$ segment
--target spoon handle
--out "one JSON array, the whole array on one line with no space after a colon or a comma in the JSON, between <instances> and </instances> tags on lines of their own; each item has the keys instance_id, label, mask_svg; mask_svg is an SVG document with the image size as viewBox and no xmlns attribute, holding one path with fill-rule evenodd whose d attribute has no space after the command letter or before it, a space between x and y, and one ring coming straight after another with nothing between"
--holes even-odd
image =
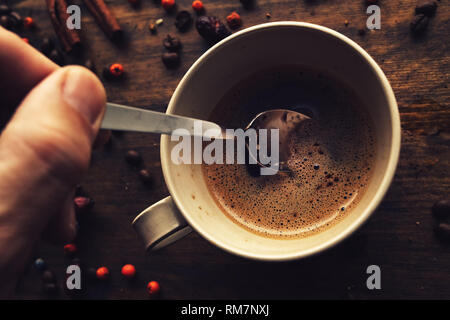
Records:
<instances>
[{"instance_id":1,"label":"spoon handle","mask_svg":"<svg viewBox=\"0 0 450 320\"><path fill-rule=\"evenodd\" d=\"M212 122L181 116L137 108L111 103L106 103L106 111L101 126L102 129L106 129L130 131L147 132L163 134L171 134L176 129L182 128L187 130L190 135L199 136L203 136L205 131L209 129L221 129L220 126ZM202 131L196 130L194 132L194 124L195 122L202 125Z\"/></svg>"}]
</instances>

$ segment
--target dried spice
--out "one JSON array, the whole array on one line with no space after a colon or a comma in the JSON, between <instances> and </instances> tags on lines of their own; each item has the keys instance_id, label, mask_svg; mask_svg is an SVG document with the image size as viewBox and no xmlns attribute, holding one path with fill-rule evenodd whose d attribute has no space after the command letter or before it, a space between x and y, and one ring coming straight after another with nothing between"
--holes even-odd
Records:
<instances>
[{"instance_id":1,"label":"dried spice","mask_svg":"<svg viewBox=\"0 0 450 320\"><path fill-rule=\"evenodd\" d=\"M440 200L433 205L432 210L433 215L438 219L441 219L450 218L450 201L448 200Z\"/></svg>"},{"instance_id":2,"label":"dried spice","mask_svg":"<svg viewBox=\"0 0 450 320\"><path fill-rule=\"evenodd\" d=\"M435 14L437 7L437 3L435 2L429 2L415 7L415 13L416 15L421 14L423 14L427 16L432 16Z\"/></svg>"},{"instance_id":3,"label":"dried spice","mask_svg":"<svg viewBox=\"0 0 450 320\"><path fill-rule=\"evenodd\" d=\"M136 274L136 270L134 266L131 264L127 264L123 266L121 270L121 273L125 278L130 279L134 278Z\"/></svg>"},{"instance_id":4,"label":"dried spice","mask_svg":"<svg viewBox=\"0 0 450 320\"><path fill-rule=\"evenodd\" d=\"M15 20L10 17L11 16L6 15L2 15L1 17L0 15L0 25L6 29L10 30L14 29L16 25Z\"/></svg>"},{"instance_id":5,"label":"dried spice","mask_svg":"<svg viewBox=\"0 0 450 320\"><path fill-rule=\"evenodd\" d=\"M109 70L111 75L115 78L120 78L122 77L124 73L124 69L122 64L118 63L113 63L115 64L110 65Z\"/></svg>"},{"instance_id":6,"label":"dried spice","mask_svg":"<svg viewBox=\"0 0 450 320\"><path fill-rule=\"evenodd\" d=\"M2 15L9 14L11 11L11 9L5 4L0 4L0 15Z\"/></svg>"},{"instance_id":7,"label":"dried spice","mask_svg":"<svg viewBox=\"0 0 450 320\"><path fill-rule=\"evenodd\" d=\"M199 34L206 40L211 43L215 43L219 41L228 36L230 32L222 22L217 18L213 16L202 16L197 19L196 28Z\"/></svg>"},{"instance_id":8,"label":"dried spice","mask_svg":"<svg viewBox=\"0 0 450 320\"><path fill-rule=\"evenodd\" d=\"M69 52L75 51L80 49L81 45L81 40L79 30L75 29L70 29L66 27L66 22L69 18L67 11L68 6L66 0L46 0L48 10L52 24L54 28L55 32L59 39L64 50L64 51Z\"/></svg>"},{"instance_id":9,"label":"dried spice","mask_svg":"<svg viewBox=\"0 0 450 320\"><path fill-rule=\"evenodd\" d=\"M88 9L94 17L98 24L105 33L111 40L116 41L120 41L123 36L123 31L116 18L114 14L110 10L103 0L82 0Z\"/></svg>"},{"instance_id":10,"label":"dried spice","mask_svg":"<svg viewBox=\"0 0 450 320\"><path fill-rule=\"evenodd\" d=\"M429 22L429 17L423 14L419 14L421 15L416 15L410 25L410 28L413 34L418 35L422 34L427 29Z\"/></svg>"},{"instance_id":11,"label":"dried spice","mask_svg":"<svg viewBox=\"0 0 450 320\"><path fill-rule=\"evenodd\" d=\"M179 39L168 34L164 39L163 42L163 46L168 50L172 52L179 51L181 48L181 43Z\"/></svg>"},{"instance_id":12,"label":"dried spice","mask_svg":"<svg viewBox=\"0 0 450 320\"><path fill-rule=\"evenodd\" d=\"M139 171L139 176L141 180L144 184L149 185L152 183L152 177L147 169L143 169Z\"/></svg>"},{"instance_id":13,"label":"dried spice","mask_svg":"<svg viewBox=\"0 0 450 320\"><path fill-rule=\"evenodd\" d=\"M14 11L13 11L9 13L9 16L15 20L18 27L19 26L23 24L23 20L19 13L18 13Z\"/></svg>"},{"instance_id":14,"label":"dried spice","mask_svg":"<svg viewBox=\"0 0 450 320\"><path fill-rule=\"evenodd\" d=\"M140 0L128 0L129 3L133 6L139 6L140 4Z\"/></svg>"},{"instance_id":15,"label":"dried spice","mask_svg":"<svg viewBox=\"0 0 450 320\"><path fill-rule=\"evenodd\" d=\"M140 153L134 150L130 150L126 153L125 157L126 161L130 164L136 166L140 164L142 160Z\"/></svg>"},{"instance_id":16,"label":"dried spice","mask_svg":"<svg viewBox=\"0 0 450 320\"><path fill-rule=\"evenodd\" d=\"M23 23L24 27L30 29L31 29L35 27L35 23L33 18L29 17L25 17L27 18L24 18Z\"/></svg>"},{"instance_id":17,"label":"dried spice","mask_svg":"<svg viewBox=\"0 0 450 320\"><path fill-rule=\"evenodd\" d=\"M46 265L45 261L41 258L37 258L34 262L34 266L37 267L35 268L41 271L45 270L46 266Z\"/></svg>"},{"instance_id":18,"label":"dried spice","mask_svg":"<svg viewBox=\"0 0 450 320\"><path fill-rule=\"evenodd\" d=\"M198 13L202 12L204 11L204 7L203 2L199 0L195 0L194 2L193 0L192 6L193 10L197 12Z\"/></svg>"},{"instance_id":19,"label":"dried spice","mask_svg":"<svg viewBox=\"0 0 450 320\"><path fill-rule=\"evenodd\" d=\"M160 286L158 282L156 281L150 281L147 286L147 293L148 291L149 295L154 296L158 294L159 294L160 290Z\"/></svg>"},{"instance_id":20,"label":"dried spice","mask_svg":"<svg viewBox=\"0 0 450 320\"><path fill-rule=\"evenodd\" d=\"M97 270L94 268L91 267L86 270L86 278L89 283L93 283L97 282Z\"/></svg>"},{"instance_id":21,"label":"dried spice","mask_svg":"<svg viewBox=\"0 0 450 320\"><path fill-rule=\"evenodd\" d=\"M55 294L58 290L58 289L55 283L44 283L43 288L44 292L48 294Z\"/></svg>"},{"instance_id":22,"label":"dried spice","mask_svg":"<svg viewBox=\"0 0 450 320\"><path fill-rule=\"evenodd\" d=\"M161 4L163 8L167 11L172 11L175 7L175 0L161 0Z\"/></svg>"},{"instance_id":23,"label":"dried spice","mask_svg":"<svg viewBox=\"0 0 450 320\"><path fill-rule=\"evenodd\" d=\"M168 52L162 54L162 60L166 67L169 68L174 68L178 66L180 62L180 58L178 53L176 52Z\"/></svg>"},{"instance_id":24,"label":"dried spice","mask_svg":"<svg viewBox=\"0 0 450 320\"><path fill-rule=\"evenodd\" d=\"M94 202L91 198L84 196L76 196L74 199L74 204L76 213L83 213L88 211L94 206Z\"/></svg>"},{"instance_id":25,"label":"dried spice","mask_svg":"<svg viewBox=\"0 0 450 320\"><path fill-rule=\"evenodd\" d=\"M152 22L150 22L148 27L150 32L153 34L155 34L157 30L156 24Z\"/></svg>"},{"instance_id":26,"label":"dried spice","mask_svg":"<svg viewBox=\"0 0 450 320\"><path fill-rule=\"evenodd\" d=\"M45 55L49 55L52 50L54 49L54 45L53 41L49 38L46 37L42 39L41 50L41 52L45 54Z\"/></svg>"},{"instance_id":27,"label":"dried spice","mask_svg":"<svg viewBox=\"0 0 450 320\"><path fill-rule=\"evenodd\" d=\"M240 0L240 1L242 5L245 9L249 9L253 7L254 3L254 1L252 0Z\"/></svg>"},{"instance_id":28,"label":"dried spice","mask_svg":"<svg viewBox=\"0 0 450 320\"><path fill-rule=\"evenodd\" d=\"M175 21L175 25L177 29L181 31L185 31L189 29L191 27L193 20L191 15L188 11L184 10L182 11L180 11L176 16Z\"/></svg>"},{"instance_id":29,"label":"dried spice","mask_svg":"<svg viewBox=\"0 0 450 320\"><path fill-rule=\"evenodd\" d=\"M54 62L59 65L63 65L64 63L64 57L60 51L56 49L54 49L49 53L48 57Z\"/></svg>"},{"instance_id":30,"label":"dried spice","mask_svg":"<svg viewBox=\"0 0 450 320\"><path fill-rule=\"evenodd\" d=\"M73 256L77 251L77 249L76 245L71 243L72 244L68 244L64 245L64 253L69 256Z\"/></svg>"},{"instance_id":31,"label":"dried spice","mask_svg":"<svg viewBox=\"0 0 450 320\"><path fill-rule=\"evenodd\" d=\"M242 24L242 21L240 16L237 12L233 12L227 16L226 19L228 24L231 29L235 29L239 28Z\"/></svg>"},{"instance_id":32,"label":"dried spice","mask_svg":"<svg viewBox=\"0 0 450 320\"><path fill-rule=\"evenodd\" d=\"M44 283L53 283L55 282L55 278L53 272L49 270L45 270L42 274L41 278Z\"/></svg>"},{"instance_id":33,"label":"dried spice","mask_svg":"<svg viewBox=\"0 0 450 320\"><path fill-rule=\"evenodd\" d=\"M88 69L95 73L96 69L94 64L92 60L88 59L84 61L83 66Z\"/></svg>"},{"instance_id":34,"label":"dried spice","mask_svg":"<svg viewBox=\"0 0 450 320\"><path fill-rule=\"evenodd\" d=\"M440 223L436 226L435 230L436 236L441 240L446 241L450 241L450 224L446 223Z\"/></svg>"},{"instance_id":35,"label":"dried spice","mask_svg":"<svg viewBox=\"0 0 450 320\"><path fill-rule=\"evenodd\" d=\"M108 268L103 266L103 267L98 268L96 271L96 275L97 279L102 280L106 280L108 279L110 274Z\"/></svg>"}]
</instances>

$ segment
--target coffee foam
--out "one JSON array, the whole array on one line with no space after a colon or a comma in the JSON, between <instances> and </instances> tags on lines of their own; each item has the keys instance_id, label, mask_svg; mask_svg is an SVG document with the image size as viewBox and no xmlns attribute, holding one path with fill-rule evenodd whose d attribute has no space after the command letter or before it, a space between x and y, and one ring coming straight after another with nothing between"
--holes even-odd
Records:
<instances>
[{"instance_id":1,"label":"coffee foam","mask_svg":"<svg viewBox=\"0 0 450 320\"><path fill-rule=\"evenodd\" d=\"M290 143L291 155L287 163L291 172L268 176L253 177L244 165L233 164L223 165L203 165L203 173L210 192L223 212L236 223L253 232L270 237L300 237L312 234L330 226L345 217L352 208L359 202L369 183L375 154L375 144L371 123L358 99L346 88L334 80L302 69L289 67L275 72L269 71L246 80L230 91L218 104L211 119L229 127L236 124L235 112L239 115L241 122L240 126L245 126L246 119L258 113L258 108L265 110L264 104L260 105L258 89L253 86L258 81L261 85L259 92L267 92L266 88L271 88L274 102L279 94L291 97L293 104L301 105L313 118L302 123ZM291 92L285 91L286 83L293 84Z\"/></svg>"}]
</instances>

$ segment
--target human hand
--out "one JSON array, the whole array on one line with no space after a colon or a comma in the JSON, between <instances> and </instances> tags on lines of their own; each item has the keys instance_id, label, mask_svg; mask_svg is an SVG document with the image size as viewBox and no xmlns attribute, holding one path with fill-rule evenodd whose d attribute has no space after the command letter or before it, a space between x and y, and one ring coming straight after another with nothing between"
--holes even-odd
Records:
<instances>
[{"instance_id":1,"label":"human hand","mask_svg":"<svg viewBox=\"0 0 450 320\"><path fill-rule=\"evenodd\" d=\"M59 241L69 241L76 235L76 224L73 203L73 190L88 167L92 145L99 129L106 101L104 88L96 76L84 68L75 66L60 68L14 34L0 27L0 96L2 100L0 112L0 126L8 116L8 109L14 108L15 112L0 135L0 296L10 293L29 258L36 242L43 236Z\"/></svg>"}]
</instances>

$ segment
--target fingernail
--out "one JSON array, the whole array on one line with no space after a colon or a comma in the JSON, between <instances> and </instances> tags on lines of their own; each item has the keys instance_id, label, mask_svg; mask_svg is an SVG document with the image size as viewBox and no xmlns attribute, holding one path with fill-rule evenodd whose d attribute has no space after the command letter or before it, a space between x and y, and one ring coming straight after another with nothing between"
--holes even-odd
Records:
<instances>
[{"instance_id":1,"label":"fingernail","mask_svg":"<svg viewBox=\"0 0 450 320\"><path fill-rule=\"evenodd\" d=\"M100 82L85 69L78 67L70 67L68 69L65 81L63 85L63 96L68 105L75 109L87 119L90 124L94 124L99 116L105 104L105 94Z\"/></svg>"}]
</instances>

